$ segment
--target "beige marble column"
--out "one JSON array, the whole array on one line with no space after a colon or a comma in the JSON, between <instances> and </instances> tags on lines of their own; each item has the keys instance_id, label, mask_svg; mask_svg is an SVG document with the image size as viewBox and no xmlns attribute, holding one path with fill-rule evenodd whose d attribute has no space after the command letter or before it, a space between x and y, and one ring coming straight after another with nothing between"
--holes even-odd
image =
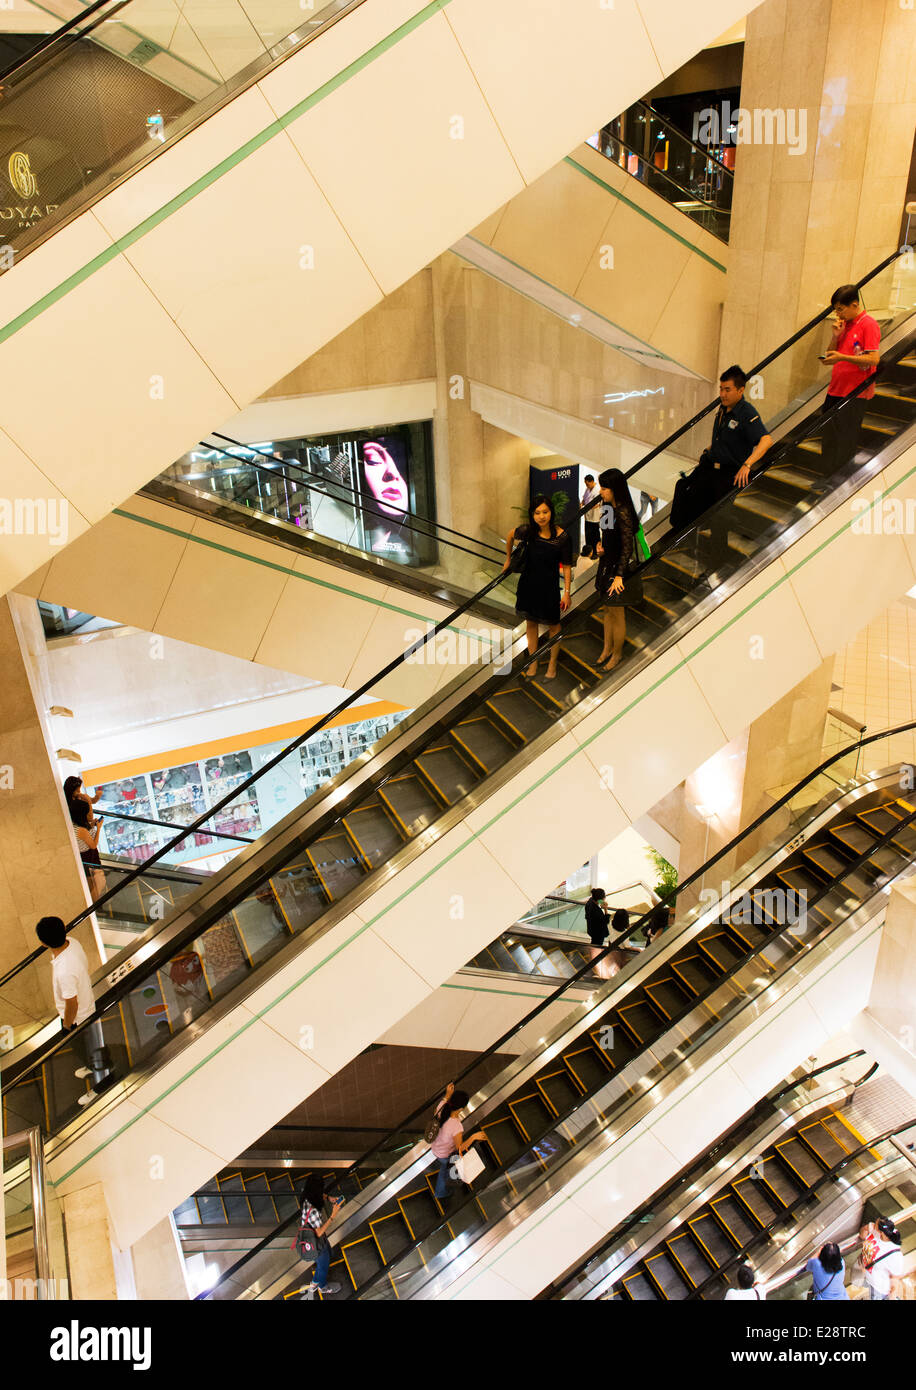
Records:
<instances>
[{"instance_id":1,"label":"beige marble column","mask_svg":"<svg viewBox=\"0 0 916 1390\"><path fill-rule=\"evenodd\" d=\"M189 1295L177 1233L172 1219L162 1220L130 1248L131 1252L137 1296L141 1300L188 1301Z\"/></svg>"},{"instance_id":2,"label":"beige marble column","mask_svg":"<svg viewBox=\"0 0 916 1390\"><path fill-rule=\"evenodd\" d=\"M107 1207L102 1184L94 1184L66 1195L63 1200L66 1229L71 1298L75 1300L92 1300L115 1301L118 1297L118 1282Z\"/></svg>"},{"instance_id":3,"label":"beige marble column","mask_svg":"<svg viewBox=\"0 0 916 1390\"><path fill-rule=\"evenodd\" d=\"M67 921L85 908L89 899L53 753L47 715L49 699L41 668L45 648L40 619L35 601L13 593L0 600L0 781L0 974L36 948L35 923L43 915L58 915ZM52 1005L49 968L39 962L5 988L0 999L0 1025L15 1029L29 1018L43 1016ZM100 963L91 926L88 922L76 930L94 968Z\"/></svg>"},{"instance_id":4,"label":"beige marble column","mask_svg":"<svg viewBox=\"0 0 916 1390\"><path fill-rule=\"evenodd\" d=\"M722 366L737 360L748 367L769 352L826 303L836 285L859 279L898 245L916 122L916 12L901 0L766 0L748 15L740 107L749 113L786 112L786 134L796 133L795 143L740 143L737 149L729 269L721 348ZM809 341L802 341L792 357L767 369L759 406L764 416L774 413L794 387L825 376ZM889 292L887 281L866 295L866 304L876 309Z\"/></svg>"}]
</instances>

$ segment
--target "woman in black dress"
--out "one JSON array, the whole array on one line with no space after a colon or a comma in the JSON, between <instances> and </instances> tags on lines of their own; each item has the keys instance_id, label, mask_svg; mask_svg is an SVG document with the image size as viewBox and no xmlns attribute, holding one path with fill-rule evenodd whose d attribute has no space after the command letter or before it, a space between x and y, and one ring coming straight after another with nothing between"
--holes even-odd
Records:
<instances>
[{"instance_id":1,"label":"woman in black dress","mask_svg":"<svg viewBox=\"0 0 916 1390\"><path fill-rule=\"evenodd\" d=\"M529 522L509 533L507 540L507 558L504 572L508 570L514 544L526 541L525 558L520 572L515 609L527 622L527 645L529 654L534 657L537 651L540 626L547 624L549 638L559 636L561 614L569 608L572 562L572 543L570 534L557 526L553 504L546 496L540 495L533 500L529 513ZM551 649L545 679L553 679L556 675L560 647L557 643ZM535 676L539 668L536 658L526 669L525 676ZM559 584L559 571L562 566L565 587L561 598Z\"/></svg>"},{"instance_id":2,"label":"woman in black dress","mask_svg":"<svg viewBox=\"0 0 916 1390\"><path fill-rule=\"evenodd\" d=\"M613 469L602 472L599 478L599 489L604 503L600 520L600 540L597 548L599 560L595 583L598 594L603 596L604 648L597 661L604 671L611 671L620 661L626 636L626 606L639 602L643 599L642 583L638 576L628 579L628 572L635 561L635 545L638 522L626 479L620 470Z\"/></svg>"}]
</instances>

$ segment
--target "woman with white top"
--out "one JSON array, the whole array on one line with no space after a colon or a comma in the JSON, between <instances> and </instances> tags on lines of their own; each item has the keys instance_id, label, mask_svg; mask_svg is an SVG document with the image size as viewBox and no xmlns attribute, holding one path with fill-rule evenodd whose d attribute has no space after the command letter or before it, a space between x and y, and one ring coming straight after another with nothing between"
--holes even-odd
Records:
<instances>
[{"instance_id":1,"label":"woman with white top","mask_svg":"<svg viewBox=\"0 0 916 1390\"><path fill-rule=\"evenodd\" d=\"M863 1249L862 1262L870 1301L884 1301L898 1297L903 1271L900 1233L892 1221L882 1217L874 1224L871 1242L868 1249Z\"/></svg>"},{"instance_id":2,"label":"woman with white top","mask_svg":"<svg viewBox=\"0 0 916 1390\"><path fill-rule=\"evenodd\" d=\"M736 1287L729 1289L725 1296L725 1301L764 1301L766 1297L765 1287L756 1283L756 1275L751 1265L744 1264L738 1268L736 1276Z\"/></svg>"}]
</instances>

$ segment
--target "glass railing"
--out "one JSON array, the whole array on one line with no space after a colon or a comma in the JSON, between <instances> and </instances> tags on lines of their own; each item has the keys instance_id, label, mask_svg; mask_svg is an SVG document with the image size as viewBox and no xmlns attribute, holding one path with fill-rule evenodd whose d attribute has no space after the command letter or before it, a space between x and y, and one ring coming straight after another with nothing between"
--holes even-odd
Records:
<instances>
[{"instance_id":1,"label":"glass railing","mask_svg":"<svg viewBox=\"0 0 916 1390\"><path fill-rule=\"evenodd\" d=\"M64 1225L61 1200L47 1174L41 1130L33 1128L4 1136L2 1143L5 1251L5 1288L1 1296L13 1301L32 1300L42 1301L65 1300L70 1298Z\"/></svg>"},{"instance_id":2,"label":"glass railing","mask_svg":"<svg viewBox=\"0 0 916 1390\"><path fill-rule=\"evenodd\" d=\"M651 598L645 609L630 608L628 641L621 662L610 672L599 670L600 628L598 596L576 603L552 645L560 648L560 665L553 685L547 673L511 683L529 667L518 636L513 647L491 648L378 745L311 798L304 814L298 811L273 831L269 866L247 851L242 874L234 874L231 896L217 907L208 886L206 922L187 913L144 948L144 966L131 969L129 960L117 986L109 972L98 997L120 1072L143 1062L243 982L292 938L308 931L356 889L382 864L388 874L414 857L417 841L427 829L460 823L471 791L478 801L482 784L535 743L540 751L561 736L559 715L575 719L583 697L606 699L697 624L719 603L719 583L730 593L830 509L829 494L840 485L868 478L889 440L904 433L916 411L916 399L903 394L893 400L894 425L865 436L857 456L839 463L810 454L816 465L802 490L786 495L769 485L776 465L788 464L818 438L822 418L813 415L778 443L745 492L727 496L693 525L667 537L638 572ZM214 816L369 691L385 691L388 675L405 661L436 658L435 643L475 601L469 599L268 763L187 827L182 838L207 828ZM23 1081L64 1045L51 1020L31 1055L10 1056L6 1073ZM733 528L741 535L710 581L703 560L706 534ZM174 997L171 963L190 954L197 979L197 991ZM50 1123L56 1128L74 1109L78 1098L61 1090ZM156 1030L148 1028L149 1007L139 1001L159 997ZM903 344L897 350L903 388L911 381ZM23 963L37 969L38 951ZM149 866L164 856L165 848L150 857Z\"/></svg>"},{"instance_id":3,"label":"glass railing","mask_svg":"<svg viewBox=\"0 0 916 1390\"><path fill-rule=\"evenodd\" d=\"M497 1221L570 1156L568 1133L573 1131L577 1148L610 1125L619 1131L619 1118L632 1101L626 1078L635 1065L640 1097L663 1080L669 1067L721 1031L746 1002L773 984L774 969L796 965L821 937L821 931L798 934L789 924L781 937L769 937L674 1021L670 1054L655 1041L646 1057L638 1056L621 1072L615 1072L599 1092L574 1104L579 1113L559 1116L549 1135L522 1149L505 1167L486 1174L476 1183L472 1211L465 1202L459 1226L466 1233ZM709 917L708 901L696 903L696 895L713 871L716 893L725 874L730 903L743 902L766 869L817 815L821 824L834 805L850 794L851 787L826 779L845 753L815 770L679 886L665 901L674 923L662 931L669 955L676 941L689 942ZM584 1016L569 992L596 968L594 962L579 969L453 1079L472 1096L472 1127L487 1117L486 1099L512 1094L514 1075L529 1077L538 1054L527 1049L493 1084L493 1060L518 1036L530 1036L544 1010L565 998L573 1010L568 1019L541 1039L541 1047L556 1048L571 1028L600 1032L602 1014L617 1005L637 970L641 977L659 946L656 939L647 950L634 955L613 981L593 993ZM365 1296L409 1296L413 1286L447 1266L452 1238L443 1227L426 1240L415 1242L401 1260L387 1267ZM285 1251L268 1250L265 1242L229 1271L220 1297L270 1296L295 1266ZM378 1172L380 1152L393 1147L411 1152L438 1097L431 1097L353 1165L351 1172L368 1175ZM657 907L603 952L605 960L648 928L660 926ZM860 902L844 896L841 902L832 902L828 930L857 911ZM386 1202L415 1171L401 1167L380 1199ZM806 801L809 788L817 783L825 790L820 804L813 812ZM413 1150L410 1157L421 1166L429 1162L426 1149ZM356 1211L339 1237L359 1227L360 1215ZM884 776L891 785L899 785L899 768ZM372 1189L367 1196L378 1206L379 1189ZM813 920L817 899L808 904Z\"/></svg>"},{"instance_id":4,"label":"glass railing","mask_svg":"<svg viewBox=\"0 0 916 1390\"><path fill-rule=\"evenodd\" d=\"M16 262L78 212L180 138L289 53L359 6L363 0L316 0L308 7L299 0L279 0L264 8L239 0L212 0L191 10L178 0L163 0L154 13L139 0L92 7L1 74L4 117L0 164L9 174L2 232ZM73 101L94 114L93 121L74 123Z\"/></svg>"},{"instance_id":5,"label":"glass railing","mask_svg":"<svg viewBox=\"0 0 916 1390\"><path fill-rule=\"evenodd\" d=\"M576 1301L606 1297L614 1285L653 1250L658 1240L669 1237L672 1221L680 1225L695 1218L729 1181L743 1172L748 1159L754 1161L779 1138L795 1132L799 1124L837 1104L843 1104L858 1087L873 1077L878 1067L860 1049L779 1085L698 1159L611 1232L597 1249L592 1250L579 1266L542 1291L538 1298ZM850 1064L865 1068L862 1075L851 1081L842 1078L841 1069L851 1069Z\"/></svg>"},{"instance_id":6,"label":"glass railing","mask_svg":"<svg viewBox=\"0 0 916 1390\"><path fill-rule=\"evenodd\" d=\"M412 509L410 469L381 442L369 440L363 448L348 440L333 458L328 447L291 444L288 455L271 445L246 445L221 434L171 465L142 491L247 530L337 561L357 562L368 573L378 572L383 582L421 590L457 602L499 577L505 562L505 545L447 527ZM514 582L498 583L488 594L485 607L497 621L514 621ZM391 488L391 499L385 500L385 487ZM569 523L579 532L577 518ZM384 439L389 431L376 432Z\"/></svg>"},{"instance_id":7,"label":"glass railing","mask_svg":"<svg viewBox=\"0 0 916 1390\"><path fill-rule=\"evenodd\" d=\"M709 150L693 142L646 102L638 101L587 141L590 145L720 240L728 242L734 182L733 171Z\"/></svg>"}]
</instances>

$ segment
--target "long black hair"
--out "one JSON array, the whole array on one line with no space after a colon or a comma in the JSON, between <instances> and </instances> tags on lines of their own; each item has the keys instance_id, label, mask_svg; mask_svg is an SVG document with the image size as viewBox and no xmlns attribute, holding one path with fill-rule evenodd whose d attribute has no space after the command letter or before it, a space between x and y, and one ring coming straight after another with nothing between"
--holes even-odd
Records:
<instances>
[{"instance_id":1,"label":"long black hair","mask_svg":"<svg viewBox=\"0 0 916 1390\"><path fill-rule=\"evenodd\" d=\"M469 1102L468 1092L461 1090L454 1090L450 1098L445 1099L439 1111L440 1127L444 1126L449 1117L464 1108Z\"/></svg>"},{"instance_id":2,"label":"long black hair","mask_svg":"<svg viewBox=\"0 0 916 1390\"><path fill-rule=\"evenodd\" d=\"M66 801L69 805L75 797L82 783L82 779L76 775L71 775L64 780L63 788Z\"/></svg>"},{"instance_id":3,"label":"long black hair","mask_svg":"<svg viewBox=\"0 0 916 1390\"><path fill-rule=\"evenodd\" d=\"M881 1218L875 1222L878 1232L888 1241L899 1246L902 1242L902 1238L900 1233L893 1221L888 1218Z\"/></svg>"},{"instance_id":4,"label":"long black hair","mask_svg":"<svg viewBox=\"0 0 916 1390\"><path fill-rule=\"evenodd\" d=\"M631 518L634 538L639 526L639 520L631 496L628 481L620 469L613 468L601 472L598 479L599 487L609 489L613 492L615 511L626 508Z\"/></svg>"},{"instance_id":5,"label":"long black hair","mask_svg":"<svg viewBox=\"0 0 916 1390\"><path fill-rule=\"evenodd\" d=\"M844 1269L844 1262L840 1250L839 1245L833 1242L828 1242L821 1248L818 1258L824 1270L829 1274L834 1275Z\"/></svg>"},{"instance_id":6,"label":"long black hair","mask_svg":"<svg viewBox=\"0 0 916 1390\"><path fill-rule=\"evenodd\" d=\"M306 1177L302 1189L302 1204L307 1204L320 1210L324 1197L324 1179L322 1175L317 1173L311 1173Z\"/></svg>"},{"instance_id":7,"label":"long black hair","mask_svg":"<svg viewBox=\"0 0 916 1390\"><path fill-rule=\"evenodd\" d=\"M544 494L538 494L531 501L528 516L529 536L539 535L539 528L534 519L534 513L541 505L546 505L550 512L550 532L551 538L555 538L558 532L555 507L551 498Z\"/></svg>"}]
</instances>

